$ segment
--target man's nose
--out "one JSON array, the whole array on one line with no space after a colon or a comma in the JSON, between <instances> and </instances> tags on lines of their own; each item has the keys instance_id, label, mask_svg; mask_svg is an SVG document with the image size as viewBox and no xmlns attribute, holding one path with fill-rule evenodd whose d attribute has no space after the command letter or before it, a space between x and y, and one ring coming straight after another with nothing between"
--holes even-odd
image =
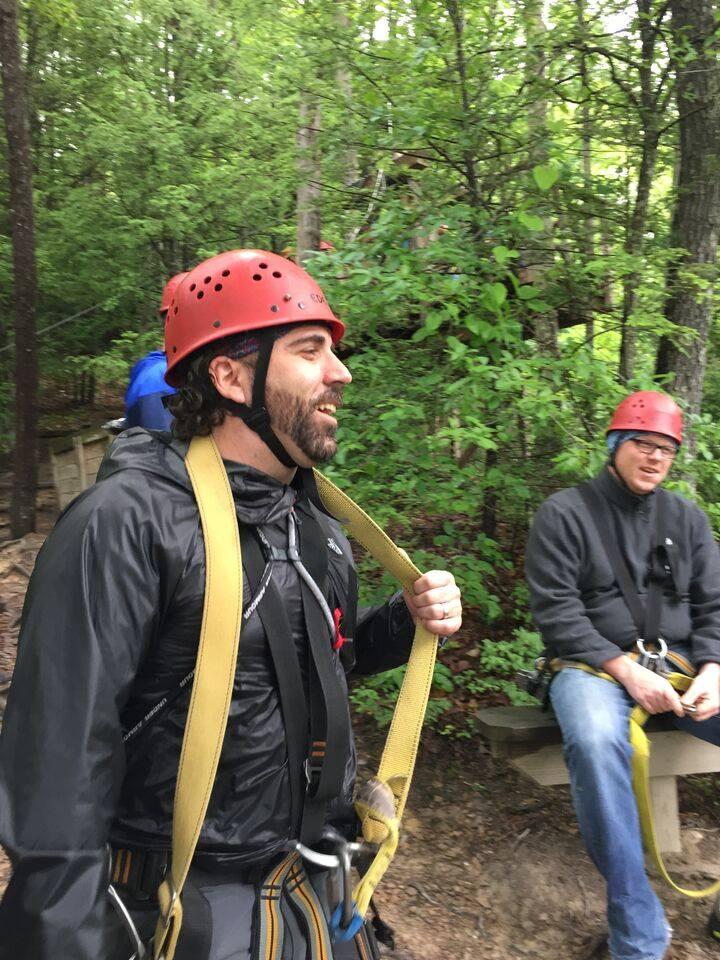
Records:
<instances>
[{"instance_id":1,"label":"man's nose","mask_svg":"<svg viewBox=\"0 0 720 960\"><path fill-rule=\"evenodd\" d=\"M338 383L349 384L352 380L352 375L345 365L335 354L331 354L332 359L326 371L325 381L328 383Z\"/></svg>"}]
</instances>

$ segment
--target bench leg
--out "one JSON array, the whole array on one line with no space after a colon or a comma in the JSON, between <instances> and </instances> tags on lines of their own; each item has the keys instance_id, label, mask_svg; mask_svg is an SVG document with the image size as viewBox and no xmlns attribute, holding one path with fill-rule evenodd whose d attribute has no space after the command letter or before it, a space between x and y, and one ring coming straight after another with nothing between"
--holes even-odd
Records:
<instances>
[{"instance_id":1,"label":"bench leg","mask_svg":"<svg viewBox=\"0 0 720 960\"><path fill-rule=\"evenodd\" d=\"M650 792L653 809L656 834L661 852L666 853L678 853L682 852L679 817L677 785L677 778L673 776L660 776L650 778Z\"/></svg>"}]
</instances>

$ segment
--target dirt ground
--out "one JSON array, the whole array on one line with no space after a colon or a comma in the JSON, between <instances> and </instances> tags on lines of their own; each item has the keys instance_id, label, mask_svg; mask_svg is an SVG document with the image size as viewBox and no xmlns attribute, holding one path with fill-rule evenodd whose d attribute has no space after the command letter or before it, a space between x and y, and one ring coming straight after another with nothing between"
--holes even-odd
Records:
<instances>
[{"instance_id":1,"label":"dirt ground","mask_svg":"<svg viewBox=\"0 0 720 960\"><path fill-rule=\"evenodd\" d=\"M520 777L502 761L493 760L478 741L459 743L428 734L422 746L398 855L376 898L383 918L395 931L396 949L387 955L398 960L556 960L601 960L604 935L603 886L580 843L566 787L542 788ZM699 886L720 871L719 777L687 777L681 788L684 856L668 860L684 883ZM42 533L14 543L4 540L0 523L0 675L11 672L14 659L20 611L34 557L52 520L50 492L39 521ZM707 901L687 900L656 884L675 931L671 960L720 960L720 946L713 944L703 931L710 907ZM370 756L378 756L382 741L375 729L360 727L361 776L371 774ZM9 876L9 866L0 851L0 891Z\"/></svg>"}]
</instances>

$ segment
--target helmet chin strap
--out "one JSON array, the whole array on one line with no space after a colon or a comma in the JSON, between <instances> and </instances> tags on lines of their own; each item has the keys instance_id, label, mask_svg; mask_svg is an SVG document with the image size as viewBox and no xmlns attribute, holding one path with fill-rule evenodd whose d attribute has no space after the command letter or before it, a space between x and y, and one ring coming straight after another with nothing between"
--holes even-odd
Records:
<instances>
[{"instance_id":1,"label":"helmet chin strap","mask_svg":"<svg viewBox=\"0 0 720 960\"><path fill-rule=\"evenodd\" d=\"M266 382L269 363L275 340L270 331L261 336L257 363L254 376L251 405L242 404L227 398L222 398L222 405L231 415L239 417L251 429L255 432L283 465L294 469L300 466L290 455L272 429L269 414L265 405Z\"/></svg>"},{"instance_id":2,"label":"helmet chin strap","mask_svg":"<svg viewBox=\"0 0 720 960\"><path fill-rule=\"evenodd\" d=\"M636 497L640 495L631 490L631 489L626 482L615 462L615 456L618 448L609 454L608 463L621 484L626 491Z\"/></svg>"}]
</instances>

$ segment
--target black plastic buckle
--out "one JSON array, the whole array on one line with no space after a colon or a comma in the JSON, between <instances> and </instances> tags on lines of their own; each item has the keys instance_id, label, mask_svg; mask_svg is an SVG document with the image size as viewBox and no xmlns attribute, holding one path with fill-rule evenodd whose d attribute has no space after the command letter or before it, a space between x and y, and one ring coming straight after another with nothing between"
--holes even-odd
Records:
<instances>
[{"instance_id":1,"label":"black plastic buckle","mask_svg":"<svg viewBox=\"0 0 720 960\"><path fill-rule=\"evenodd\" d=\"M270 427L270 418L267 410L265 406L248 408L248 412L243 418L245 423L255 432L260 432L261 429Z\"/></svg>"}]
</instances>

